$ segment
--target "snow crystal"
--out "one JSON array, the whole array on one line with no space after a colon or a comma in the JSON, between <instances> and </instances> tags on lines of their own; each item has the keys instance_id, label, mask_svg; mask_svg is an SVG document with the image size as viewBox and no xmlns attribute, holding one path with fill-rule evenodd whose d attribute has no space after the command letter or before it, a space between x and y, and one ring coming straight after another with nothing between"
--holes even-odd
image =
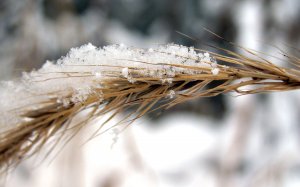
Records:
<instances>
[{"instance_id":1,"label":"snow crystal","mask_svg":"<svg viewBox=\"0 0 300 187\"><path fill-rule=\"evenodd\" d=\"M76 89L73 91L73 94L71 98L69 99L74 103L82 103L87 99L90 94L92 94L92 92L91 88L87 87L84 87Z\"/></svg>"},{"instance_id":2,"label":"snow crystal","mask_svg":"<svg viewBox=\"0 0 300 187\"><path fill-rule=\"evenodd\" d=\"M211 71L213 75L217 75L219 72L219 68L213 68Z\"/></svg>"},{"instance_id":3,"label":"snow crystal","mask_svg":"<svg viewBox=\"0 0 300 187\"><path fill-rule=\"evenodd\" d=\"M63 107L67 108L67 106L68 108L71 103L70 99L66 98L58 98L57 101L57 103L59 103L63 104Z\"/></svg>"},{"instance_id":4,"label":"snow crystal","mask_svg":"<svg viewBox=\"0 0 300 187\"><path fill-rule=\"evenodd\" d=\"M121 49L125 49L126 47L126 45L122 43L121 42L120 47Z\"/></svg>"},{"instance_id":5,"label":"snow crystal","mask_svg":"<svg viewBox=\"0 0 300 187\"><path fill-rule=\"evenodd\" d=\"M161 79L163 85L164 84L170 84L168 85L172 84L173 80L173 78L164 78L166 79Z\"/></svg>"},{"instance_id":6,"label":"snow crystal","mask_svg":"<svg viewBox=\"0 0 300 187\"><path fill-rule=\"evenodd\" d=\"M129 74L129 70L126 66L126 68L123 68L122 71L122 75L126 78L128 78Z\"/></svg>"},{"instance_id":7,"label":"snow crystal","mask_svg":"<svg viewBox=\"0 0 300 187\"><path fill-rule=\"evenodd\" d=\"M126 79L131 83L135 83L137 81L132 77L130 76Z\"/></svg>"},{"instance_id":8,"label":"snow crystal","mask_svg":"<svg viewBox=\"0 0 300 187\"><path fill-rule=\"evenodd\" d=\"M198 58L202 59L204 56L202 53L198 53Z\"/></svg>"},{"instance_id":9,"label":"snow crystal","mask_svg":"<svg viewBox=\"0 0 300 187\"><path fill-rule=\"evenodd\" d=\"M175 97L176 93L174 90L170 90L168 94L168 96L171 100L172 99Z\"/></svg>"},{"instance_id":10,"label":"snow crystal","mask_svg":"<svg viewBox=\"0 0 300 187\"><path fill-rule=\"evenodd\" d=\"M94 74L96 78L100 78L101 76L101 72L94 72Z\"/></svg>"},{"instance_id":11,"label":"snow crystal","mask_svg":"<svg viewBox=\"0 0 300 187\"><path fill-rule=\"evenodd\" d=\"M211 62L210 54L206 52L206 53L203 54L204 56L202 59L207 62Z\"/></svg>"}]
</instances>

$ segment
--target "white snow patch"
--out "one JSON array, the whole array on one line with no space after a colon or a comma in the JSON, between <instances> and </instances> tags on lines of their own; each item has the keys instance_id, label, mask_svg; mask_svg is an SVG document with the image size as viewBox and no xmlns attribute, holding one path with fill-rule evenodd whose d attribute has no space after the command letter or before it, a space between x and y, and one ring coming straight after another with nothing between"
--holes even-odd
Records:
<instances>
[{"instance_id":1,"label":"white snow patch","mask_svg":"<svg viewBox=\"0 0 300 187\"><path fill-rule=\"evenodd\" d=\"M127 68L123 68L122 71L122 75L126 78L128 78L129 73L129 69L126 67Z\"/></svg>"},{"instance_id":2,"label":"white snow patch","mask_svg":"<svg viewBox=\"0 0 300 187\"><path fill-rule=\"evenodd\" d=\"M172 99L176 96L176 92L174 90L170 90L168 94L168 96L171 100Z\"/></svg>"},{"instance_id":3,"label":"white snow patch","mask_svg":"<svg viewBox=\"0 0 300 187\"><path fill-rule=\"evenodd\" d=\"M211 71L213 75L217 75L219 72L220 71L219 68L213 68Z\"/></svg>"},{"instance_id":4,"label":"white snow patch","mask_svg":"<svg viewBox=\"0 0 300 187\"><path fill-rule=\"evenodd\" d=\"M148 49L130 47L123 44L106 46L102 48L98 48L90 43L77 48L72 48L66 56L59 59L55 62L48 61L38 70L27 73L23 73L23 77L20 80L12 82L2 82L0 86L0 122L5 125L8 120L12 124L17 124L23 120L21 116L23 108L19 110L20 106L27 106L27 109L39 109L43 104L32 105L32 103L47 103L47 101L54 99L65 107L69 107L73 103L80 103L85 102L90 95L97 95L100 103L102 95L101 90L103 79L112 79L126 77L129 83L136 83L139 78L152 78L156 80L160 79L162 84L172 84L176 76L180 74L192 75L205 73L200 68L211 68L214 75L218 73L217 65L209 53L197 53L193 47L186 47L181 45L171 44L158 46ZM196 67L199 69L182 68L182 66L190 67Z\"/></svg>"}]
</instances>

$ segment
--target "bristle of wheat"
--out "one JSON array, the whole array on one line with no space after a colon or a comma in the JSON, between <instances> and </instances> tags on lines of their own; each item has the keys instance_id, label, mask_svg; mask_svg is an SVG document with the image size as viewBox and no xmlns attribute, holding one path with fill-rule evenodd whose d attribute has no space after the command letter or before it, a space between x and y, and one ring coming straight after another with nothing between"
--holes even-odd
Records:
<instances>
[{"instance_id":1,"label":"bristle of wheat","mask_svg":"<svg viewBox=\"0 0 300 187\"><path fill-rule=\"evenodd\" d=\"M17 164L24 159L36 153L47 143L49 139L55 137L58 142L69 133L73 134L85 126L90 121L105 114L113 112L111 117L103 125L123 110L133 106L137 106L136 110L125 117L122 122L130 123L148 113L159 108L167 109L182 102L200 97L210 97L229 92L235 92L239 94L247 94L298 89L300 85L300 72L296 69L291 69L279 67L264 59L254 59L226 50L228 56L205 52L197 53L198 49L175 45L159 46L153 49L140 49L118 45L110 46L99 49L89 44L79 48L72 49L68 55L55 63L47 62L40 70L25 74L21 80L7 83L2 86L0 110L1 114L0 155L0 166L3 171ZM71 121L77 114L89 108L84 120L75 123ZM161 101L167 101L154 109L155 104ZM213 87L206 86L216 81L220 82ZM293 63L299 63L299 58L294 58ZM92 136L97 136L98 131Z\"/></svg>"}]
</instances>

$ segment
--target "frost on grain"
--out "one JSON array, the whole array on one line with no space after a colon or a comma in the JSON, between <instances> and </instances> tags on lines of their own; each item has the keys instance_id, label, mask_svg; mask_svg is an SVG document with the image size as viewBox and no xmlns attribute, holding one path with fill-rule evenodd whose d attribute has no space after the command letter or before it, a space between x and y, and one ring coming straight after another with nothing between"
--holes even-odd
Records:
<instances>
[{"instance_id":1,"label":"frost on grain","mask_svg":"<svg viewBox=\"0 0 300 187\"><path fill-rule=\"evenodd\" d=\"M219 72L216 62L208 53L197 53L193 47L186 47L173 44L158 46L154 48L147 49L143 49L125 46L124 44L107 46L102 48L98 48L89 43L78 48L74 48L65 56L55 62L48 61L38 70L23 74L23 76L20 80L11 82L2 82L0 88L0 110L1 114L0 119L1 124L10 124L9 125L0 127L6 129L13 127L10 125L17 124L28 119L22 118L22 109L27 108L38 110L46 105L50 101L54 100L58 103L62 103L66 107L72 103L81 103L85 102L90 94L97 95L101 102L102 93L95 93L95 89L103 87L102 83L107 79L127 79L129 83L135 84L143 78L143 80L154 78L161 80L161 84L171 85L178 75L187 75L202 74L205 68L205 73L209 73L216 76ZM175 96L175 92L170 92L168 97L172 98Z\"/></svg>"}]
</instances>

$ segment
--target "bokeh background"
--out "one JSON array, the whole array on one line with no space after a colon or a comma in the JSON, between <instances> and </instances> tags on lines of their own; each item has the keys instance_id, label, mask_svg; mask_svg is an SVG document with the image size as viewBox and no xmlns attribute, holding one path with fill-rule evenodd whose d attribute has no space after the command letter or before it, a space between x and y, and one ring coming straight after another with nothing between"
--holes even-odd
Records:
<instances>
[{"instance_id":1,"label":"bokeh background","mask_svg":"<svg viewBox=\"0 0 300 187\"><path fill-rule=\"evenodd\" d=\"M300 186L300 91L264 94L236 97L231 94L222 95L213 98L194 100L167 111L163 111L143 117L122 133L116 128L86 143L89 132L95 131L101 122L92 125L77 136L54 155L44 161L33 158L21 164L7 177L3 177L0 186L7 187L133 187L145 186L178 187L189 187L196 186L215 187L223 186L234 187L271 186L296 187ZM210 45L225 48L243 54L242 50L231 45L206 31L208 29L239 45L270 54L264 57L279 65L289 66L277 47L289 54L299 55L300 43L300 0L114 0L0 0L0 80L10 80L20 76L22 72L38 68L47 60L55 60L66 54L70 48L90 42L97 46L119 43L144 48L162 44L175 43L215 51ZM121 115L110 123L116 123ZM195 39L187 37L179 33L183 33Z\"/></svg>"}]
</instances>

